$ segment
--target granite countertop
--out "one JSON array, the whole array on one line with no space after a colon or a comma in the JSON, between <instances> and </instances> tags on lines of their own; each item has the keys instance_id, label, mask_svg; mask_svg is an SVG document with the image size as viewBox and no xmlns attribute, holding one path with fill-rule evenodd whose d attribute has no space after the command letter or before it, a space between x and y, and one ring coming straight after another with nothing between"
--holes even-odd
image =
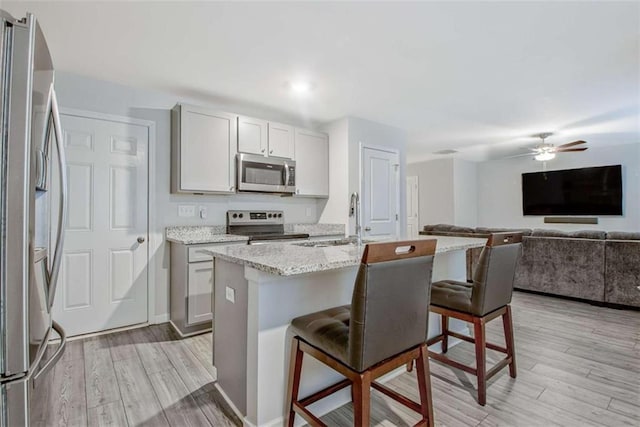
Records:
<instances>
[{"instance_id":1,"label":"granite countertop","mask_svg":"<svg viewBox=\"0 0 640 427\"><path fill-rule=\"evenodd\" d=\"M247 241L249 237L237 235L226 234L226 225L214 225L212 226L175 226L166 228L166 240L187 245L192 244L221 243L228 242ZM344 236L345 232L345 228L344 224L285 224L285 232L292 233L307 233L311 237L333 236L340 235Z\"/></svg>"},{"instance_id":2,"label":"granite countertop","mask_svg":"<svg viewBox=\"0 0 640 427\"><path fill-rule=\"evenodd\" d=\"M364 246L359 247L353 244L339 246L317 247L301 246L294 243L284 244L277 244L257 245L227 246L202 250L215 257L231 262L241 264L275 275L286 276L330 270L339 268L356 266L360 263ZM434 239L438 240L436 253L442 253L484 246L487 240L483 238L445 237L441 236L421 236L416 239L425 240Z\"/></svg>"},{"instance_id":3,"label":"granite countertop","mask_svg":"<svg viewBox=\"0 0 640 427\"><path fill-rule=\"evenodd\" d=\"M187 245L192 244L218 243L244 241L248 240L248 236L243 236L226 234L226 226L176 226L166 228L166 240Z\"/></svg>"}]
</instances>

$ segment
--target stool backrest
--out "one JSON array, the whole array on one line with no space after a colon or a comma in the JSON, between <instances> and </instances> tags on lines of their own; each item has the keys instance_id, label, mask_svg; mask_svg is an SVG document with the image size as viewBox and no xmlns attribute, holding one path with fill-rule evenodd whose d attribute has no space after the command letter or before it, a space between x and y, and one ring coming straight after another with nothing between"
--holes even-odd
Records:
<instances>
[{"instance_id":1,"label":"stool backrest","mask_svg":"<svg viewBox=\"0 0 640 427\"><path fill-rule=\"evenodd\" d=\"M353 291L349 332L349 350L348 355L351 365L361 371L385 359L409 349L426 341L428 328L428 310L430 299L433 258L437 241L433 239L370 244L365 249Z\"/></svg>"},{"instance_id":2,"label":"stool backrest","mask_svg":"<svg viewBox=\"0 0 640 427\"><path fill-rule=\"evenodd\" d=\"M473 277L472 312L479 315L484 315L504 306L511 302L516 265L521 252L522 233L493 233L489 238L480 255Z\"/></svg>"}]
</instances>

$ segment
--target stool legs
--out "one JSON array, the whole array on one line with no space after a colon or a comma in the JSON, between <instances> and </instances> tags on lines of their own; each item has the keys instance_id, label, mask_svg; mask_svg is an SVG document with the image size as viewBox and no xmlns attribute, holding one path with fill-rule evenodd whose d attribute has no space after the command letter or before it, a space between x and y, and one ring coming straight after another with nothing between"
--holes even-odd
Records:
<instances>
[{"instance_id":1,"label":"stool legs","mask_svg":"<svg viewBox=\"0 0 640 427\"><path fill-rule=\"evenodd\" d=\"M448 350L448 316L444 315L441 315L441 322L442 344L441 342L442 353L446 353Z\"/></svg>"},{"instance_id":2,"label":"stool legs","mask_svg":"<svg viewBox=\"0 0 640 427\"><path fill-rule=\"evenodd\" d=\"M477 388L478 390L478 403L483 406L486 404L486 349L485 326L484 318L474 318L474 335L476 359Z\"/></svg>"},{"instance_id":3,"label":"stool legs","mask_svg":"<svg viewBox=\"0 0 640 427\"><path fill-rule=\"evenodd\" d=\"M507 352L507 357L511 357L511 363L509 363L509 373L512 378L516 378L517 374L516 369L516 361L513 330L513 325L510 305L507 305L506 310L502 317L504 332L506 346Z\"/></svg>"},{"instance_id":4,"label":"stool legs","mask_svg":"<svg viewBox=\"0 0 640 427\"><path fill-rule=\"evenodd\" d=\"M434 425L433 406L431 392L431 382L429 362L427 345L423 345L420 349L420 355L416 360L418 385L420 396L421 414L426 422L426 425L433 427Z\"/></svg>"},{"instance_id":5,"label":"stool legs","mask_svg":"<svg viewBox=\"0 0 640 427\"><path fill-rule=\"evenodd\" d=\"M367 371L361 374L360 374L358 379L352 383L352 390L354 414L354 426L370 426L370 404L371 382L371 373Z\"/></svg>"},{"instance_id":6,"label":"stool legs","mask_svg":"<svg viewBox=\"0 0 640 427\"><path fill-rule=\"evenodd\" d=\"M301 371L303 357L303 353L300 349L300 341L295 338L292 341L290 356L290 366L288 379L287 398L286 406L287 412L285 423L288 427L293 427L295 418L295 413L293 409L293 401L296 401L298 397Z\"/></svg>"}]
</instances>

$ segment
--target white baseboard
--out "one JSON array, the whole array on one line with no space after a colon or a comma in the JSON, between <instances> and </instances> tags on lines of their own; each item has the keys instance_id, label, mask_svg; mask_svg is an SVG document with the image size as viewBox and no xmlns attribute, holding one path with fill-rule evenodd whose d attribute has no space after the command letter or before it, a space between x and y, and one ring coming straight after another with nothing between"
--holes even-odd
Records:
<instances>
[{"instance_id":1,"label":"white baseboard","mask_svg":"<svg viewBox=\"0 0 640 427\"><path fill-rule=\"evenodd\" d=\"M160 324L164 323L169 322L170 318L169 312L164 314L156 315L152 323L151 321L150 324Z\"/></svg>"}]
</instances>

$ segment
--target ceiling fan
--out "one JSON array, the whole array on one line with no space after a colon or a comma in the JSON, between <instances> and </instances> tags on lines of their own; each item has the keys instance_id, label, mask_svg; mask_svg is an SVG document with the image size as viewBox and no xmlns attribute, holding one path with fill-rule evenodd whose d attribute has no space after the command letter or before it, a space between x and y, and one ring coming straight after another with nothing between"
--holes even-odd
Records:
<instances>
[{"instance_id":1,"label":"ceiling fan","mask_svg":"<svg viewBox=\"0 0 640 427\"><path fill-rule=\"evenodd\" d=\"M535 147L528 149L532 151L530 153L514 156L515 157L534 155L534 159L538 161L546 161L554 159L557 153L572 152L579 152L587 150L589 147L575 147L582 144L586 144L586 141L580 140L574 141L557 146L545 142L546 138L554 134L549 132L533 135L533 136L541 138L542 142Z\"/></svg>"}]
</instances>

